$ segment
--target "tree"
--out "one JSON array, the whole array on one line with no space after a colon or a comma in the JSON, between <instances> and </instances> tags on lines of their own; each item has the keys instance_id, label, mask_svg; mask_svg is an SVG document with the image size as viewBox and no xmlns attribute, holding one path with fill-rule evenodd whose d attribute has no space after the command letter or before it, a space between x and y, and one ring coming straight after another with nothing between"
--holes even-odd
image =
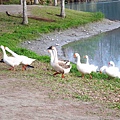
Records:
<instances>
[{"instance_id":1,"label":"tree","mask_svg":"<svg viewBox=\"0 0 120 120\"><path fill-rule=\"evenodd\" d=\"M34 4L39 4L39 1L38 0L34 0Z\"/></svg>"},{"instance_id":2,"label":"tree","mask_svg":"<svg viewBox=\"0 0 120 120\"><path fill-rule=\"evenodd\" d=\"M23 0L23 19L22 24L28 24L28 21L27 10L26 0Z\"/></svg>"},{"instance_id":3,"label":"tree","mask_svg":"<svg viewBox=\"0 0 120 120\"><path fill-rule=\"evenodd\" d=\"M54 0L54 6L57 6L57 0Z\"/></svg>"},{"instance_id":4,"label":"tree","mask_svg":"<svg viewBox=\"0 0 120 120\"><path fill-rule=\"evenodd\" d=\"M20 4L23 5L23 0L20 0Z\"/></svg>"},{"instance_id":5,"label":"tree","mask_svg":"<svg viewBox=\"0 0 120 120\"><path fill-rule=\"evenodd\" d=\"M60 16L64 18L65 18L66 14L65 16L65 0L61 0L61 11Z\"/></svg>"}]
</instances>

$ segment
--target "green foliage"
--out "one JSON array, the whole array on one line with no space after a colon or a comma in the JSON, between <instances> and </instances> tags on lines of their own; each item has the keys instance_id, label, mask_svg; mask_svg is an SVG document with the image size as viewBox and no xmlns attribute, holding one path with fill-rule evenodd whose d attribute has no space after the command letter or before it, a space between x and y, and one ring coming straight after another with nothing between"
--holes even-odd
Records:
<instances>
[{"instance_id":1,"label":"green foliage","mask_svg":"<svg viewBox=\"0 0 120 120\"><path fill-rule=\"evenodd\" d=\"M21 2L18 0L9 0L1 3L6 4L8 5L9 4L19 4Z\"/></svg>"},{"instance_id":2,"label":"green foliage","mask_svg":"<svg viewBox=\"0 0 120 120\"><path fill-rule=\"evenodd\" d=\"M106 16L103 15L105 14L103 14L100 12L96 12L94 15L94 16L96 19L97 20L98 18L102 18L101 19Z\"/></svg>"}]
</instances>

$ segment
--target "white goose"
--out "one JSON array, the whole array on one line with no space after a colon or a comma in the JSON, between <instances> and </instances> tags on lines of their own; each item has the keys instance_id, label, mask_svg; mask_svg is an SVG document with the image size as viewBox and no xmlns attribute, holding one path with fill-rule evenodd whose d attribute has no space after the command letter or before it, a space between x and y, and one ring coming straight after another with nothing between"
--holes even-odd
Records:
<instances>
[{"instance_id":1,"label":"white goose","mask_svg":"<svg viewBox=\"0 0 120 120\"><path fill-rule=\"evenodd\" d=\"M55 51L52 50L48 48L48 51L50 55L50 63L52 67L53 65L52 66L54 59L55 55ZM58 60L58 64L63 64L70 65L70 61L68 60L59 60L57 55L56 58Z\"/></svg>"},{"instance_id":2,"label":"white goose","mask_svg":"<svg viewBox=\"0 0 120 120\"><path fill-rule=\"evenodd\" d=\"M120 78L120 75L119 68L115 67L115 65L113 61L110 61L109 64L110 65L112 66L104 66L100 68L100 72L106 73L108 76L112 77L116 77Z\"/></svg>"},{"instance_id":3,"label":"white goose","mask_svg":"<svg viewBox=\"0 0 120 120\"><path fill-rule=\"evenodd\" d=\"M83 79L85 74L89 74L90 76L91 79L92 77L90 74L92 71L92 69L90 65L89 64L81 63L80 60L80 56L77 52L76 54L75 52L74 57L77 58L77 64L76 62L77 66L78 72L79 70L82 74L82 77Z\"/></svg>"},{"instance_id":4,"label":"white goose","mask_svg":"<svg viewBox=\"0 0 120 120\"><path fill-rule=\"evenodd\" d=\"M53 68L53 64L54 58L53 51L50 49L48 49L48 53L50 54L50 64Z\"/></svg>"},{"instance_id":5,"label":"white goose","mask_svg":"<svg viewBox=\"0 0 120 120\"><path fill-rule=\"evenodd\" d=\"M14 67L20 65L21 61L18 59L14 57L11 57L7 56L6 52L3 45L0 46L3 52L3 59L4 63L5 63L10 66L11 66L10 70L14 70Z\"/></svg>"},{"instance_id":6,"label":"white goose","mask_svg":"<svg viewBox=\"0 0 120 120\"><path fill-rule=\"evenodd\" d=\"M16 58L20 60L23 65L22 68L22 70L26 70L26 68L27 66L32 67L34 67L29 65L33 64L31 63L37 59L28 58L28 57L23 55L19 55L14 52L7 47L5 47L5 51L6 50L10 53Z\"/></svg>"},{"instance_id":7,"label":"white goose","mask_svg":"<svg viewBox=\"0 0 120 120\"><path fill-rule=\"evenodd\" d=\"M55 47L53 46L52 46L47 49L49 50L53 50L54 54L54 55L51 56L55 58L51 60L53 60L53 62L51 61L52 62L52 66L56 72L53 74L54 76L58 74L62 74L62 78L64 78L64 74L66 74L70 72L71 66L72 65L68 65L66 64L61 62L60 64L57 56L57 51Z\"/></svg>"},{"instance_id":8,"label":"white goose","mask_svg":"<svg viewBox=\"0 0 120 120\"><path fill-rule=\"evenodd\" d=\"M112 67L117 73L119 70L119 68L114 65L116 64L112 61L109 62L109 67Z\"/></svg>"},{"instance_id":9,"label":"white goose","mask_svg":"<svg viewBox=\"0 0 120 120\"><path fill-rule=\"evenodd\" d=\"M91 65L92 72L97 72L98 66L96 66L92 64L89 63L89 59L88 55L85 55L84 58L86 58L86 64Z\"/></svg>"},{"instance_id":10,"label":"white goose","mask_svg":"<svg viewBox=\"0 0 120 120\"><path fill-rule=\"evenodd\" d=\"M120 72L118 70L117 72L113 70L115 69L112 67L110 67L104 66L103 70L108 76L112 77L116 77L120 78Z\"/></svg>"},{"instance_id":11,"label":"white goose","mask_svg":"<svg viewBox=\"0 0 120 120\"><path fill-rule=\"evenodd\" d=\"M108 66L104 66L106 65L102 66L99 70L100 70L100 73L106 73L106 68L107 70Z\"/></svg>"}]
</instances>

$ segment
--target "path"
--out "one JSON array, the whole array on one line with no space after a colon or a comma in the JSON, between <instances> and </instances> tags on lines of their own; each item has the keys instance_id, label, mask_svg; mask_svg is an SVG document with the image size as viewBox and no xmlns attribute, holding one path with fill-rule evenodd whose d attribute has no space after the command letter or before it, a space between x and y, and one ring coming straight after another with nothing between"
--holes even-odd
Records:
<instances>
[{"instance_id":1,"label":"path","mask_svg":"<svg viewBox=\"0 0 120 120\"><path fill-rule=\"evenodd\" d=\"M108 109L96 103L90 102L83 102L71 100L55 99L50 99L48 95L49 91L50 92L47 88L40 86L37 85L37 82L31 80L25 80L13 78L7 78L5 75L0 77L0 120L48 120L106 120L120 120L116 116L117 111Z\"/></svg>"}]
</instances>

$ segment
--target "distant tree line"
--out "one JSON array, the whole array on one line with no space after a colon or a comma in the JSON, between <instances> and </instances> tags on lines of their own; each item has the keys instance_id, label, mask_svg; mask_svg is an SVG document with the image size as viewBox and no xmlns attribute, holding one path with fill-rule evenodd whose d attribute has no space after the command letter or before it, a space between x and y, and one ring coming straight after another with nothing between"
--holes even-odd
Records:
<instances>
[{"instance_id":1,"label":"distant tree line","mask_svg":"<svg viewBox=\"0 0 120 120\"><path fill-rule=\"evenodd\" d=\"M30 5L30 4L32 5L32 4L36 4L37 3L37 4L41 4L42 6L43 4L53 5L54 4L54 0L26 0L26 3ZM0 0L0 4L21 4L21 2L22 0ZM71 3L71 2L92 2L92 1L101 1L101 0L65 0L65 3ZM57 0L57 3L60 4L60 2L61 0ZM103 0L102 1L103 1Z\"/></svg>"}]
</instances>

